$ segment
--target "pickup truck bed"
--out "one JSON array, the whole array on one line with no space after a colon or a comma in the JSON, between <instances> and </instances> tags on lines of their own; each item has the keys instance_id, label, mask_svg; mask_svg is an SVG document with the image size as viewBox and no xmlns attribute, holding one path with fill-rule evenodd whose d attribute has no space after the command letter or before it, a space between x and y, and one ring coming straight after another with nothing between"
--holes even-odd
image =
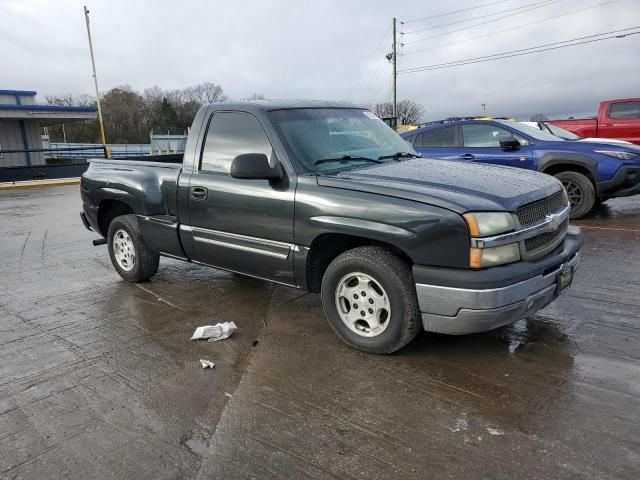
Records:
<instances>
[{"instance_id":1,"label":"pickup truck bed","mask_svg":"<svg viewBox=\"0 0 640 480\"><path fill-rule=\"evenodd\" d=\"M600 103L597 116L592 118L556 120L551 120L547 122L570 131L583 138L591 137L620 139L640 145L640 98L627 98L629 99L608 100Z\"/></svg>"}]
</instances>

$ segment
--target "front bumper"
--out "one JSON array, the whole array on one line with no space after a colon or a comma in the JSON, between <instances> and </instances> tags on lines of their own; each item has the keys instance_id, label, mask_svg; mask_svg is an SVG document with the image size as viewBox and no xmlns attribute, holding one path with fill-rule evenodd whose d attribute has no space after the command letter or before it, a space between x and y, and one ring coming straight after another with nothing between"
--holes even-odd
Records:
<instances>
[{"instance_id":1,"label":"front bumper","mask_svg":"<svg viewBox=\"0 0 640 480\"><path fill-rule=\"evenodd\" d=\"M630 196L640 194L640 166L634 165L625 165L619 168L612 180L598 183L598 191L601 198L622 197Z\"/></svg>"},{"instance_id":2,"label":"front bumper","mask_svg":"<svg viewBox=\"0 0 640 480\"><path fill-rule=\"evenodd\" d=\"M426 331L451 334L465 334L486 331L506 325L527 317L546 306L557 297L557 276L566 266L576 270L580 260L580 249L582 245L582 233L577 227L571 226L563 243L556 251L535 262L518 262L514 264L482 270L457 270L452 274L451 269L431 269L419 266L413 268L416 281L416 290L422 317L423 326ZM422 283L427 277L430 283Z\"/></svg>"}]
</instances>

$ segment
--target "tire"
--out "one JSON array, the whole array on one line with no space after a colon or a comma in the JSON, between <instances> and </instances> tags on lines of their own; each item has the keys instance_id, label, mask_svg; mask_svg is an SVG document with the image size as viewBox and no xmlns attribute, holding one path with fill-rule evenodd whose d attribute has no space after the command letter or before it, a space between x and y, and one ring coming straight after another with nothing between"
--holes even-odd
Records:
<instances>
[{"instance_id":1,"label":"tire","mask_svg":"<svg viewBox=\"0 0 640 480\"><path fill-rule=\"evenodd\" d=\"M409 343L417 335L421 328L421 318L411 270L409 266L397 256L380 247L365 246L346 251L334 259L327 268L322 280L321 295L323 308L330 325L338 336L351 347L368 353L387 354L397 351Z\"/></svg>"},{"instance_id":2,"label":"tire","mask_svg":"<svg viewBox=\"0 0 640 480\"><path fill-rule=\"evenodd\" d=\"M157 272L159 264L159 254L149 249L144 242L136 215L124 215L117 217L110 223L107 236L109 253L112 264L121 277L128 281L135 283L148 280Z\"/></svg>"},{"instance_id":3,"label":"tire","mask_svg":"<svg viewBox=\"0 0 640 480\"><path fill-rule=\"evenodd\" d=\"M596 203L596 193L594 185L586 176L581 173L570 171L563 171L554 176L561 181L568 195L571 202L571 208L570 219L578 219L583 217L592 211Z\"/></svg>"}]
</instances>

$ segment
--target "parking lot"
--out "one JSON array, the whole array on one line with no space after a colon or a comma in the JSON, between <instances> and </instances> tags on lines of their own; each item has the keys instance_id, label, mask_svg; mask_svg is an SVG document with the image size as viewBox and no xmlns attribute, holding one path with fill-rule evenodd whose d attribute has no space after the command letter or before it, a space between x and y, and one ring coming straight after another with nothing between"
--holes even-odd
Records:
<instances>
[{"instance_id":1,"label":"parking lot","mask_svg":"<svg viewBox=\"0 0 640 480\"><path fill-rule=\"evenodd\" d=\"M586 239L581 264L572 288L553 304L527 320L489 333L458 337L423 334L401 352L388 356L369 355L350 349L334 335L324 317L318 296L227 273L166 259L151 282L133 285L122 280L111 267L106 246L92 247L91 240L98 237L81 226L78 186L0 192L0 243L4 257L0 269L0 478L304 478L325 479L428 478L541 478L637 479L640 465L640 203L639 199L614 199L599 207L594 216L576 223L584 227ZM229 340L214 343L189 341L196 326L232 320L240 327ZM201 369L200 358L215 361L215 370Z\"/></svg>"}]
</instances>

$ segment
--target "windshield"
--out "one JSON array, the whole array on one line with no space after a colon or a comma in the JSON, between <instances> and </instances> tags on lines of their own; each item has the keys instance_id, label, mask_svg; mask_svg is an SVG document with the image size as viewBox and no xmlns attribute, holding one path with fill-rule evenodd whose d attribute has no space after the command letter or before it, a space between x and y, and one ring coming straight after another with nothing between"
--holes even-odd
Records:
<instances>
[{"instance_id":1,"label":"windshield","mask_svg":"<svg viewBox=\"0 0 640 480\"><path fill-rule=\"evenodd\" d=\"M563 139L568 140L577 140L581 138L577 135L569 131L549 123L543 123L549 130L552 134Z\"/></svg>"},{"instance_id":2,"label":"windshield","mask_svg":"<svg viewBox=\"0 0 640 480\"><path fill-rule=\"evenodd\" d=\"M549 141L562 141L562 139L545 131L540 130L539 128L533 127L518 122L512 121L498 120L496 121L506 126L516 130L528 136L538 140Z\"/></svg>"},{"instance_id":3,"label":"windshield","mask_svg":"<svg viewBox=\"0 0 640 480\"><path fill-rule=\"evenodd\" d=\"M368 110L339 108L273 110L269 115L291 155L306 171L315 172L348 168L358 165L379 163L393 161L403 156L398 153L416 155L412 147L379 118Z\"/></svg>"}]
</instances>

